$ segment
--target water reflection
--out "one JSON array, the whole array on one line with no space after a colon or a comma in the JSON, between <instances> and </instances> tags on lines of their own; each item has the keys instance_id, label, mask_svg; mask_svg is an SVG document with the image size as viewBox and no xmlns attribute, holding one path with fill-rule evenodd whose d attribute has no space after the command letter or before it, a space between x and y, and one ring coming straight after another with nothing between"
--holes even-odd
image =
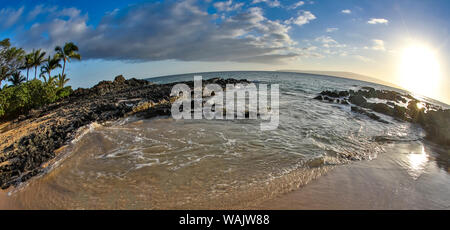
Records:
<instances>
[{"instance_id":1,"label":"water reflection","mask_svg":"<svg viewBox=\"0 0 450 230\"><path fill-rule=\"evenodd\" d=\"M414 178L412 179L417 179L424 171L429 157L427 153L425 152L425 148L422 144L421 146L421 150L417 152L418 151L410 152L411 153L407 155L408 164L409 162L408 173Z\"/></svg>"}]
</instances>

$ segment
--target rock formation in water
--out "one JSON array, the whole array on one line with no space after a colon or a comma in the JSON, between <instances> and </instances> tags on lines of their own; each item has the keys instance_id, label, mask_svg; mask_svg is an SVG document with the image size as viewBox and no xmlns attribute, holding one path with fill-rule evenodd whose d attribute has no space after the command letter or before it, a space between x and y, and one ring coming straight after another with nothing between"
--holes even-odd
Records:
<instances>
[{"instance_id":1,"label":"rock formation in water","mask_svg":"<svg viewBox=\"0 0 450 230\"><path fill-rule=\"evenodd\" d=\"M450 110L445 110L438 106L428 103L420 101L408 94L402 94L394 91L384 90L379 90L369 87L363 87L357 91L352 90L344 91L323 91L313 99L326 101L334 103L348 104L347 101L352 104L351 111L365 115L372 119L385 123L389 123L373 112L375 112L389 116L399 120L415 123L420 125L426 132L426 139L441 145L450 146ZM372 98L386 100L386 103L371 103L366 100Z\"/></svg>"}]
</instances>

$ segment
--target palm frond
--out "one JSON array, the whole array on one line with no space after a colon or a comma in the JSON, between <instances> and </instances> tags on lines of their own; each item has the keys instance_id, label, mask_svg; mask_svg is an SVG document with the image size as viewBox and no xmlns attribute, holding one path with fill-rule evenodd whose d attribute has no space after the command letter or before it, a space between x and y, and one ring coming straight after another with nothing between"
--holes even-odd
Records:
<instances>
[{"instance_id":1,"label":"palm frond","mask_svg":"<svg viewBox=\"0 0 450 230\"><path fill-rule=\"evenodd\" d=\"M58 78L57 81L57 86L60 88L64 88L64 86L70 79L71 78L67 78L66 75L67 74L58 74L57 77Z\"/></svg>"},{"instance_id":2,"label":"palm frond","mask_svg":"<svg viewBox=\"0 0 450 230\"><path fill-rule=\"evenodd\" d=\"M22 83L26 80L24 76L22 76L20 72L16 72L12 74L11 74L9 78L8 79L9 82L14 86L16 86Z\"/></svg>"}]
</instances>

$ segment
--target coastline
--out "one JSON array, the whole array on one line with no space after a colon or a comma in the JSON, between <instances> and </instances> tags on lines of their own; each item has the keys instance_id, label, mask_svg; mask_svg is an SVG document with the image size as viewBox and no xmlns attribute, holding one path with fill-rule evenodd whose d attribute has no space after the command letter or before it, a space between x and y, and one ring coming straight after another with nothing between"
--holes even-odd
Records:
<instances>
[{"instance_id":1,"label":"coastline","mask_svg":"<svg viewBox=\"0 0 450 230\"><path fill-rule=\"evenodd\" d=\"M393 143L387 144L385 153L379 154L377 158L370 160L356 161L336 167L327 174L294 191L281 195L253 208L277 210L283 209L300 210L334 210L338 209L355 210L377 210L418 209L450 209L450 178L448 165L439 165L442 159L438 159L439 155L429 145L418 142ZM426 151L421 153L423 145Z\"/></svg>"},{"instance_id":2,"label":"coastline","mask_svg":"<svg viewBox=\"0 0 450 230\"><path fill-rule=\"evenodd\" d=\"M0 189L6 189L24 182L46 170L47 163L59 155L57 150L76 138L77 131L95 122L102 123L134 115L146 119L170 114L171 102L172 98L170 94L173 83L165 84L154 84L145 80L132 79L126 80L121 74L112 81L102 81L93 87L88 89L78 88L66 99L31 111L26 115L22 115L10 122L1 123L0 129L0 148L4 150L0 157ZM204 83L216 83L223 87L227 84L248 83L248 80L241 80L229 79L225 80L216 78L204 81ZM192 88L194 81L184 82Z\"/></svg>"},{"instance_id":3,"label":"coastline","mask_svg":"<svg viewBox=\"0 0 450 230\"><path fill-rule=\"evenodd\" d=\"M368 209L372 210L399 209L450 209L450 181L449 166L444 163L445 159L437 159L440 155L435 151L434 147L420 141L410 142L392 143L386 144L384 153L380 154L373 160L354 161L350 163L334 167L325 174L315 179L293 191L279 195L255 206L241 207L236 209L289 210L353 210ZM6 190L0 190L0 209L22 209L21 202L28 202L25 200L16 200L9 197Z\"/></svg>"},{"instance_id":4,"label":"coastline","mask_svg":"<svg viewBox=\"0 0 450 230\"><path fill-rule=\"evenodd\" d=\"M6 188L15 186L45 171L52 160L58 158L59 149L76 138L76 134L80 129L96 122L102 123L133 115L145 119L170 114L170 106L172 99L168 96L172 83L160 85L134 79L126 80L119 75L113 82L104 81L89 89L78 89L70 98L55 105L50 105L12 122L8 125L2 124L2 132L9 135L3 135L2 146L9 146L4 149L8 154L0 155L0 177L0 182L5 183ZM444 178L439 188L448 188L448 159L444 159L445 174L433 169L428 172L419 170L418 177L414 166L408 164L404 157L397 159L384 158L384 155L395 156L412 155L408 153L396 153L396 149L420 152L420 148L411 146L418 141L392 140L383 136L376 136L373 141L387 145L395 145L378 159L371 161L354 161L350 154L346 159L351 161L349 165L339 165L327 175L318 178L300 189L275 198L270 197L271 201L264 201L259 208L266 209L371 209L367 202L386 204L373 207L381 209L400 208L431 208L448 209L447 200L438 194L427 194L427 190L416 190L416 182L410 182L411 177L415 181L430 173L431 183L434 179ZM400 94L392 91L381 91L368 87L363 87L364 90L354 91L323 91L314 98L308 97L313 103L336 104L351 107L351 112L360 113L383 123L388 122L371 112L376 112L413 123L414 122L427 124L421 116L426 112L415 106L419 101L411 97L407 108L403 109L395 104L391 107L386 103L373 103L365 98L386 98L397 103L405 98ZM17 209L27 206L27 201L9 199L4 190L0 192L0 208ZM397 187L389 187L393 178L400 182L400 189L415 192L402 194L397 203L382 198L394 191L398 194ZM444 153L425 152L426 163L437 162L439 157L448 157L448 150L444 147ZM444 119L436 121L430 118L434 124L427 129L440 132L445 129L448 121ZM247 82L246 80L224 79L216 78L204 81L221 84ZM442 200L445 205L426 206L427 201L421 201L421 196L431 196L431 202ZM367 197L358 194L368 189L375 192ZM237 209L253 208L251 203L240 205ZM339 203L336 197L348 197L346 203ZM410 204L402 198L418 200ZM438 118L445 117L444 111L439 111ZM27 168L23 171L18 171L23 163ZM433 187L433 184L418 184L424 187ZM362 198L351 202L354 197ZM388 169L389 174L380 169ZM445 190L439 194L447 194ZM426 106L433 110L432 105ZM50 139L52 145L47 145ZM374 184L380 187L370 187ZM14 140L7 139L14 136ZM409 177L405 176L405 169ZM404 161L403 165L397 164ZM46 207L52 209L51 205Z\"/></svg>"}]
</instances>

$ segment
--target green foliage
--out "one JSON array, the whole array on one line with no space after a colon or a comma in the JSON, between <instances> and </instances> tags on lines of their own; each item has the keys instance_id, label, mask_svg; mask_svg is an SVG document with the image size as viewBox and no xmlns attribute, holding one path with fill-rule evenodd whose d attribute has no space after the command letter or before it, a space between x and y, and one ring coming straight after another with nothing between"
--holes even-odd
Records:
<instances>
[{"instance_id":1,"label":"green foliage","mask_svg":"<svg viewBox=\"0 0 450 230\"><path fill-rule=\"evenodd\" d=\"M10 40L11 39L7 38L0 41L0 47L8 47L12 44L10 44Z\"/></svg>"},{"instance_id":2,"label":"green foliage","mask_svg":"<svg viewBox=\"0 0 450 230\"><path fill-rule=\"evenodd\" d=\"M49 76L48 80L47 77L46 78L44 74L42 77L44 79L44 83L47 85L51 85L55 86L56 84L56 82L57 76L52 76L54 77Z\"/></svg>"},{"instance_id":3,"label":"green foliage","mask_svg":"<svg viewBox=\"0 0 450 230\"><path fill-rule=\"evenodd\" d=\"M78 48L73 42L68 42L70 43L64 43L66 44L62 47L59 46L55 47L56 57L57 58L63 60L62 75L64 75L66 62L70 62L72 58L73 59L81 60L81 57L79 53L78 52L79 49Z\"/></svg>"},{"instance_id":4,"label":"green foliage","mask_svg":"<svg viewBox=\"0 0 450 230\"><path fill-rule=\"evenodd\" d=\"M45 62L43 66L41 66L41 77L44 77L45 80L45 74L48 74L49 78L51 77L51 71L57 68L61 68L62 67L60 63L60 59L58 59L56 55L52 57L50 56L49 55Z\"/></svg>"},{"instance_id":5,"label":"green foliage","mask_svg":"<svg viewBox=\"0 0 450 230\"><path fill-rule=\"evenodd\" d=\"M42 82L38 80L31 80L31 81L21 84L17 86L8 87L0 91L0 119L9 119L14 118L22 114L28 113L31 109L35 109L54 102L62 98L69 96L72 91L71 87L59 88L54 84L47 84Z\"/></svg>"},{"instance_id":6,"label":"green foliage","mask_svg":"<svg viewBox=\"0 0 450 230\"><path fill-rule=\"evenodd\" d=\"M34 49L28 54L21 48L12 47L9 39L4 39L0 41L0 120L5 119L11 119L23 114L28 113L31 109L35 109L54 102L62 98L68 97L72 92L71 86L63 87L70 79L64 74L66 62L68 63L73 59L81 60L81 56L78 52L78 48L73 42L65 43L63 47L55 47L56 55L46 57L46 52L40 49ZM34 68L34 80L29 81L29 70ZM52 77L53 69L62 68L62 72ZM38 75L43 78L44 82L36 79L39 66L42 74ZM5 80L9 80L10 85L2 87L1 83ZM26 70L26 79L21 73L22 70ZM62 66L60 63L61 59L63 61Z\"/></svg>"},{"instance_id":7,"label":"green foliage","mask_svg":"<svg viewBox=\"0 0 450 230\"><path fill-rule=\"evenodd\" d=\"M13 47L12 48L8 38L0 41L0 87L2 81L7 79L12 74L18 71L23 65L25 52L22 48Z\"/></svg>"},{"instance_id":8,"label":"green foliage","mask_svg":"<svg viewBox=\"0 0 450 230\"><path fill-rule=\"evenodd\" d=\"M8 80L11 84L11 85L15 86L19 85L24 82L26 81L25 77L21 75L21 73L17 71L10 75L10 78L9 76Z\"/></svg>"},{"instance_id":9,"label":"green foliage","mask_svg":"<svg viewBox=\"0 0 450 230\"><path fill-rule=\"evenodd\" d=\"M29 78L29 69L33 67L33 53L29 53L25 55L24 60L25 58L24 62L24 66L23 64L22 69L26 69L28 71L26 71L27 73L26 78L27 82Z\"/></svg>"},{"instance_id":10,"label":"green foliage","mask_svg":"<svg viewBox=\"0 0 450 230\"><path fill-rule=\"evenodd\" d=\"M46 52L44 52L40 49L36 50L33 50L32 53L32 65L35 69L35 80L37 76L37 68L43 64L45 60L45 58Z\"/></svg>"},{"instance_id":11,"label":"green foliage","mask_svg":"<svg viewBox=\"0 0 450 230\"><path fill-rule=\"evenodd\" d=\"M58 99L60 98L64 98L69 96L73 91L71 87L72 86L68 86L63 88L58 88L58 89L56 94Z\"/></svg>"},{"instance_id":12,"label":"green foliage","mask_svg":"<svg viewBox=\"0 0 450 230\"><path fill-rule=\"evenodd\" d=\"M57 79L57 85L59 88L63 88L64 86L70 79L66 77L66 74L58 74Z\"/></svg>"}]
</instances>

